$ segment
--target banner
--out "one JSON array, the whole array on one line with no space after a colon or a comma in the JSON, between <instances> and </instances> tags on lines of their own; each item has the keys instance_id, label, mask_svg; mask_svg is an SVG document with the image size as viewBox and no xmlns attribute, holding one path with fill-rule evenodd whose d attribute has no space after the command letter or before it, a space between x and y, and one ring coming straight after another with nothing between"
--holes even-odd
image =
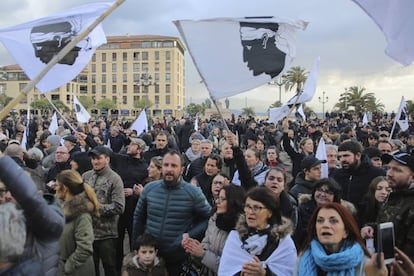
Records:
<instances>
[{"instance_id":1,"label":"banner","mask_svg":"<svg viewBox=\"0 0 414 276\"><path fill-rule=\"evenodd\" d=\"M46 66L52 58L56 55L79 34L89 27L97 18L112 6L112 2L96 3L83 5L54 15L7 28L0 29L0 40L11 54L30 79L34 79ZM99 24L87 37L80 42L47 73L35 86L43 93L53 90L75 79L80 72L85 68L95 51L95 49L106 42L106 38L101 26Z\"/></svg>"},{"instance_id":2,"label":"banner","mask_svg":"<svg viewBox=\"0 0 414 276\"><path fill-rule=\"evenodd\" d=\"M204 82L212 98L222 98L235 95L262 85L283 74L285 68L289 68L292 61L296 55L296 34L297 30L306 28L307 23L303 21L284 20L273 17L251 17L247 18L220 18L195 21L191 20L182 20L174 21Z\"/></svg>"},{"instance_id":3,"label":"banner","mask_svg":"<svg viewBox=\"0 0 414 276\"><path fill-rule=\"evenodd\" d=\"M320 160L327 160L326 146L323 138L321 136L316 152L315 157L319 159ZM321 178L327 178L329 173L328 166L327 162L321 164Z\"/></svg>"},{"instance_id":4,"label":"banner","mask_svg":"<svg viewBox=\"0 0 414 276\"><path fill-rule=\"evenodd\" d=\"M52 117L52 119L49 126L48 130L50 131L52 135L55 135L56 133L57 128L58 130L58 123L56 111L55 111Z\"/></svg>"}]
</instances>

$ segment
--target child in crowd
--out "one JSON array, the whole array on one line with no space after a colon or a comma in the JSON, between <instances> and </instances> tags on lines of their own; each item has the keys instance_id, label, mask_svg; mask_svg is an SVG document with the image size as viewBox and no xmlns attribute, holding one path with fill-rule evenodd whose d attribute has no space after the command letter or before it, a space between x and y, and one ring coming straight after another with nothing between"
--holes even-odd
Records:
<instances>
[{"instance_id":1,"label":"child in crowd","mask_svg":"<svg viewBox=\"0 0 414 276\"><path fill-rule=\"evenodd\" d=\"M122 271L122 276L150 275L155 276L163 276L168 275L167 272L164 261L157 256L157 252L156 239L150 234L144 234L140 236L136 240L137 247L136 251L130 253L124 257Z\"/></svg>"}]
</instances>

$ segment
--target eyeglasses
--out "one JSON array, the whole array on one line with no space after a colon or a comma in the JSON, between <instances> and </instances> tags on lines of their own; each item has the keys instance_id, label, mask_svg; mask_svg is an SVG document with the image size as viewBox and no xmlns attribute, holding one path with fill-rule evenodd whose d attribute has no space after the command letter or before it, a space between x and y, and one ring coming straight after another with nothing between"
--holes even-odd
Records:
<instances>
[{"instance_id":1,"label":"eyeglasses","mask_svg":"<svg viewBox=\"0 0 414 276\"><path fill-rule=\"evenodd\" d=\"M57 154L69 154L66 152L54 152Z\"/></svg>"},{"instance_id":2,"label":"eyeglasses","mask_svg":"<svg viewBox=\"0 0 414 276\"><path fill-rule=\"evenodd\" d=\"M215 185L219 185L220 186L224 185L224 183L220 181L213 181L212 184Z\"/></svg>"},{"instance_id":3,"label":"eyeglasses","mask_svg":"<svg viewBox=\"0 0 414 276\"><path fill-rule=\"evenodd\" d=\"M259 206L255 205L251 206L247 204L245 205L244 206L244 212L250 211L254 213L255 214L256 214L260 213L263 209L267 209L267 208L263 206Z\"/></svg>"},{"instance_id":4,"label":"eyeglasses","mask_svg":"<svg viewBox=\"0 0 414 276\"><path fill-rule=\"evenodd\" d=\"M8 189L4 188L0 188L0 194L2 194L8 192Z\"/></svg>"},{"instance_id":5,"label":"eyeglasses","mask_svg":"<svg viewBox=\"0 0 414 276\"><path fill-rule=\"evenodd\" d=\"M319 188L315 190L318 192L323 193L324 193L328 195L333 195L334 193L335 192L328 190Z\"/></svg>"}]
</instances>

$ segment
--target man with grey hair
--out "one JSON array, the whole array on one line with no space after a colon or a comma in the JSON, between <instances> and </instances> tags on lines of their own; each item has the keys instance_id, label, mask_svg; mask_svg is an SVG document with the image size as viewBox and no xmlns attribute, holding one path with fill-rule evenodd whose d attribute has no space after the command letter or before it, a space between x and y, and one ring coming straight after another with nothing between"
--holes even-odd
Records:
<instances>
[{"instance_id":1,"label":"man with grey hair","mask_svg":"<svg viewBox=\"0 0 414 276\"><path fill-rule=\"evenodd\" d=\"M27 234L26 229L26 221L22 211L17 209L16 205L12 202L1 204L0 213L0 224L2 227L0 238L0 275L44 275L44 273L40 262L34 258L22 258Z\"/></svg>"},{"instance_id":2,"label":"man with grey hair","mask_svg":"<svg viewBox=\"0 0 414 276\"><path fill-rule=\"evenodd\" d=\"M203 139L201 142L200 146L201 150L201 156L190 163L187 168L186 173L184 177L184 180L189 182L194 177L199 174L200 174L204 171L204 167L207 160L213 150L213 144L211 140L207 139Z\"/></svg>"},{"instance_id":3,"label":"man with grey hair","mask_svg":"<svg viewBox=\"0 0 414 276\"><path fill-rule=\"evenodd\" d=\"M333 170L337 168L340 168L340 164L338 160L338 146L329 144L325 146L326 152L328 168L328 170L329 176Z\"/></svg>"}]
</instances>

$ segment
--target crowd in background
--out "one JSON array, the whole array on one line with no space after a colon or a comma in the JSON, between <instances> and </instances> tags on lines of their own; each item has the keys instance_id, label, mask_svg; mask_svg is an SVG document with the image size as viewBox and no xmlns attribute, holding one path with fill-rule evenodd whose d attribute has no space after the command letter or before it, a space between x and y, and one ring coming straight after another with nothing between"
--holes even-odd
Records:
<instances>
[{"instance_id":1,"label":"crowd in background","mask_svg":"<svg viewBox=\"0 0 414 276\"><path fill-rule=\"evenodd\" d=\"M324 119L312 118L305 121L293 118L274 123L249 117L233 116L224 122L216 118L202 120L194 118L153 118L148 132L140 133L130 129L131 122L105 118L92 119L86 124L77 123L74 118L60 119L55 133L49 132L50 118L32 117L27 130L26 148L21 147L26 123L24 118L8 117L2 121L0 133L0 150L3 156L0 160L0 217L3 239L0 243L0 275L46 275L127 275L183 275L194 269L201 275L338 275L387 275L388 271L397 275L414 275L414 158L414 125L405 131L393 127L396 115L374 114L367 124L362 124L362 115L326 113ZM376 226L384 222L393 222L395 234L395 261L387 267L384 262L378 265L375 252ZM326 160L318 159L315 154L320 138L326 143ZM322 166L328 164L329 177L322 177Z\"/></svg>"}]
</instances>

